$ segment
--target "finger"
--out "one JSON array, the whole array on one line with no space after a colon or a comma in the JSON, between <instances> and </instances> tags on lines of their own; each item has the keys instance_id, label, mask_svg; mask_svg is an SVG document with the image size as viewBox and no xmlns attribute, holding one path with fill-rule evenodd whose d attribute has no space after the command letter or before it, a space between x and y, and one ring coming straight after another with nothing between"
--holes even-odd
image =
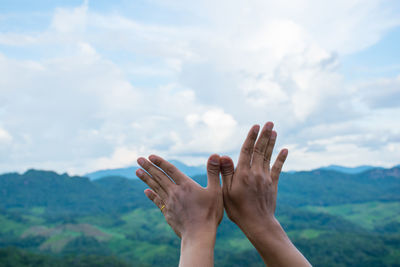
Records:
<instances>
[{"instance_id":1,"label":"finger","mask_svg":"<svg viewBox=\"0 0 400 267\"><path fill-rule=\"evenodd\" d=\"M260 127L259 125L254 125L250 130L242 146L241 151L240 153L237 167L240 168L250 168L250 164L253 152L254 144L257 138L257 137Z\"/></svg>"},{"instance_id":2,"label":"finger","mask_svg":"<svg viewBox=\"0 0 400 267\"><path fill-rule=\"evenodd\" d=\"M267 168L268 171L270 167L270 163L272 154L274 147L276 141L277 135L276 131L272 131L269 140L266 152L264 159L264 167Z\"/></svg>"},{"instance_id":3,"label":"finger","mask_svg":"<svg viewBox=\"0 0 400 267\"><path fill-rule=\"evenodd\" d=\"M154 180L156 180L167 193L171 186L173 186L173 182L168 178L168 176L146 159L142 157L137 160L138 164L150 174Z\"/></svg>"},{"instance_id":4,"label":"finger","mask_svg":"<svg viewBox=\"0 0 400 267\"><path fill-rule=\"evenodd\" d=\"M211 188L215 189L219 187L220 187L220 180L219 176L220 172L220 159L219 155L215 154L214 154L210 156L207 163L207 173L208 181L207 188Z\"/></svg>"},{"instance_id":5,"label":"finger","mask_svg":"<svg viewBox=\"0 0 400 267\"><path fill-rule=\"evenodd\" d=\"M161 198L152 190L150 189L145 189L144 193L161 211L162 206L165 205ZM166 211L165 210L165 208L163 208L162 212Z\"/></svg>"},{"instance_id":6,"label":"finger","mask_svg":"<svg viewBox=\"0 0 400 267\"><path fill-rule=\"evenodd\" d=\"M272 129L273 127L273 123L271 122L267 122L264 126L256 143L254 147L254 149L252 161L252 166L259 167L263 168L264 164L264 159Z\"/></svg>"},{"instance_id":7,"label":"finger","mask_svg":"<svg viewBox=\"0 0 400 267\"><path fill-rule=\"evenodd\" d=\"M164 159L156 155L151 155L150 157L149 155L149 160L164 171L176 184L180 184L186 180L188 180L188 177L172 164Z\"/></svg>"},{"instance_id":8,"label":"finger","mask_svg":"<svg viewBox=\"0 0 400 267\"><path fill-rule=\"evenodd\" d=\"M159 183L155 180L148 174L143 170L142 169L138 169L137 171L136 169L136 175L160 196L164 199L166 199L167 195L166 191L161 187Z\"/></svg>"},{"instance_id":9,"label":"finger","mask_svg":"<svg viewBox=\"0 0 400 267\"><path fill-rule=\"evenodd\" d=\"M234 164L231 158L227 156L222 156L220 159L221 173L223 184L223 188L224 190L232 188L231 187L232 181L234 173Z\"/></svg>"},{"instance_id":10,"label":"finger","mask_svg":"<svg viewBox=\"0 0 400 267\"><path fill-rule=\"evenodd\" d=\"M271 175L272 181L276 184L277 184L283 165L286 159L288 154L288 150L286 149L282 149L279 154L273 166L271 171Z\"/></svg>"}]
</instances>

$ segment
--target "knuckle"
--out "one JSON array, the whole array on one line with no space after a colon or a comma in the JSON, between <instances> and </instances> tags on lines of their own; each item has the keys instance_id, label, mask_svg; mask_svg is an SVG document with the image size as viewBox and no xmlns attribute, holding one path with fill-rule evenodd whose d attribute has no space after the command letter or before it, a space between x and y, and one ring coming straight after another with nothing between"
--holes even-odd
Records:
<instances>
[{"instance_id":1,"label":"knuckle","mask_svg":"<svg viewBox=\"0 0 400 267\"><path fill-rule=\"evenodd\" d=\"M263 150L260 146L256 146L254 149L254 153L256 154L263 155L264 154Z\"/></svg>"},{"instance_id":2,"label":"knuckle","mask_svg":"<svg viewBox=\"0 0 400 267\"><path fill-rule=\"evenodd\" d=\"M251 168L250 173L248 173L252 176L254 176L258 175L259 171L255 168Z\"/></svg>"},{"instance_id":3,"label":"knuckle","mask_svg":"<svg viewBox=\"0 0 400 267\"><path fill-rule=\"evenodd\" d=\"M222 169L221 171L223 175L232 175L234 172L233 168L225 168L227 169Z\"/></svg>"},{"instance_id":4,"label":"knuckle","mask_svg":"<svg viewBox=\"0 0 400 267\"><path fill-rule=\"evenodd\" d=\"M271 138L269 142L271 143L269 145L272 147L274 147L276 140L277 139L273 139Z\"/></svg>"},{"instance_id":5,"label":"knuckle","mask_svg":"<svg viewBox=\"0 0 400 267\"><path fill-rule=\"evenodd\" d=\"M156 202L155 195L152 193L151 192L148 196L150 200L154 202L155 204Z\"/></svg>"},{"instance_id":6,"label":"knuckle","mask_svg":"<svg viewBox=\"0 0 400 267\"><path fill-rule=\"evenodd\" d=\"M256 141L258 134L257 134L253 132L250 136L250 138L249 138L252 142Z\"/></svg>"},{"instance_id":7,"label":"knuckle","mask_svg":"<svg viewBox=\"0 0 400 267\"><path fill-rule=\"evenodd\" d=\"M269 156L265 156L264 158L264 162L268 164L270 164L270 157Z\"/></svg>"},{"instance_id":8,"label":"knuckle","mask_svg":"<svg viewBox=\"0 0 400 267\"><path fill-rule=\"evenodd\" d=\"M251 176L252 176L257 179L264 177L264 173L258 169L252 169L251 172Z\"/></svg>"},{"instance_id":9,"label":"knuckle","mask_svg":"<svg viewBox=\"0 0 400 267\"><path fill-rule=\"evenodd\" d=\"M219 173L219 169L214 167L215 168L210 168L208 169L208 173L211 175L218 175Z\"/></svg>"},{"instance_id":10,"label":"knuckle","mask_svg":"<svg viewBox=\"0 0 400 267\"><path fill-rule=\"evenodd\" d=\"M151 183L153 187L157 190L161 189L160 185L158 184L159 183L153 180L151 180Z\"/></svg>"},{"instance_id":11,"label":"knuckle","mask_svg":"<svg viewBox=\"0 0 400 267\"><path fill-rule=\"evenodd\" d=\"M208 162L208 164L207 169L208 173L213 174L219 174L220 169L220 165L218 163L216 164L217 163Z\"/></svg>"},{"instance_id":12,"label":"knuckle","mask_svg":"<svg viewBox=\"0 0 400 267\"><path fill-rule=\"evenodd\" d=\"M254 176L256 181L262 181L264 179L264 175L260 174L262 173L258 173Z\"/></svg>"},{"instance_id":13,"label":"knuckle","mask_svg":"<svg viewBox=\"0 0 400 267\"><path fill-rule=\"evenodd\" d=\"M144 161L142 165L142 167L146 170L150 170L152 165L147 161Z\"/></svg>"},{"instance_id":14,"label":"knuckle","mask_svg":"<svg viewBox=\"0 0 400 267\"><path fill-rule=\"evenodd\" d=\"M153 172L158 169L151 163L149 162L148 161L147 166L148 170Z\"/></svg>"},{"instance_id":15,"label":"knuckle","mask_svg":"<svg viewBox=\"0 0 400 267\"><path fill-rule=\"evenodd\" d=\"M162 162L160 158L156 157L154 157L152 161L152 162L158 166L162 164Z\"/></svg>"},{"instance_id":16,"label":"knuckle","mask_svg":"<svg viewBox=\"0 0 400 267\"><path fill-rule=\"evenodd\" d=\"M249 146L246 146L242 147L242 153L249 155L251 155L253 150L253 148Z\"/></svg>"},{"instance_id":17,"label":"knuckle","mask_svg":"<svg viewBox=\"0 0 400 267\"><path fill-rule=\"evenodd\" d=\"M272 168L272 172L277 173L279 173L281 169L279 166L274 165Z\"/></svg>"},{"instance_id":18,"label":"knuckle","mask_svg":"<svg viewBox=\"0 0 400 267\"><path fill-rule=\"evenodd\" d=\"M277 181L280 176L280 174L271 174L271 178L273 181Z\"/></svg>"},{"instance_id":19,"label":"knuckle","mask_svg":"<svg viewBox=\"0 0 400 267\"><path fill-rule=\"evenodd\" d=\"M139 178L144 182L147 184L149 184L149 180L147 176L143 175L140 175Z\"/></svg>"},{"instance_id":20,"label":"knuckle","mask_svg":"<svg viewBox=\"0 0 400 267\"><path fill-rule=\"evenodd\" d=\"M175 172L175 167L171 166L167 166L165 169L165 172L170 175L174 174Z\"/></svg>"},{"instance_id":21,"label":"knuckle","mask_svg":"<svg viewBox=\"0 0 400 267\"><path fill-rule=\"evenodd\" d=\"M247 178L248 178L251 173L251 171L247 170L241 170L240 172L240 176L246 179Z\"/></svg>"}]
</instances>

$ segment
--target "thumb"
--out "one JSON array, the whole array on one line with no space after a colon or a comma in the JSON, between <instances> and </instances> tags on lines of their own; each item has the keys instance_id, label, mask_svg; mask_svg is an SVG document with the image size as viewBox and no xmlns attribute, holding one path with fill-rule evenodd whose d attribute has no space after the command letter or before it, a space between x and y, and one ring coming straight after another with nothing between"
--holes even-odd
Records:
<instances>
[{"instance_id":1,"label":"thumb","mask_svg":"<svg viewBox=\"0 0 400 267\"><path fill-rule=\"evenodd\" d=\"M207 171L208 183L207 187L216 188L220 187L220 180L219 176L220 172L220 159L219 155L215 154L214 154L210 156L207 163Z\"/></svg>"},{"instance_id":2,"label":"thumb","mask_svg":"<svg viewBox=\"0 0 400 267\"><path fill-rule=\"evenodd\" d=\"M227 156L222 156L220 159L221 169L221 173L223 184L223 188L230 188L231 186L233 176L234 172L234 164L231 158Z\"/></svg>"}]
</instances>

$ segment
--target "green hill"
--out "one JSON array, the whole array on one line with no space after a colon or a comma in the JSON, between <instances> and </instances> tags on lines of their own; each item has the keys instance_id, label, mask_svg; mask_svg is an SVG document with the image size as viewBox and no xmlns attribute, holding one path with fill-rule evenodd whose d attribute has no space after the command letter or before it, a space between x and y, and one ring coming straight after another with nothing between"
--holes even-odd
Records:
<instances>
[{"instance_id":1,"label":"green hill","mask_svg":"<svg viewBox=\"0 0 400 267\"><path fill-rule=\"evenodd\" d=\"M80 258L91 266L101 266L102 262L110 266L177 266L179 254L179 240L168 226L159 210L144 196L143 191L147 186L140 181L118 177L107 177L93 181L83 177L74 177L49 171L30 170L23 174L12 173L0 175L0 266L40 266L39 262L62 266L70 263L73 258ZM293 241L315 266L399 266L400 258L400 218L399 214L400 200L400 167L389 169L372 169L358 174L348 174L327 170L317 170L309 172L285 173L280 179L277 216ZM224 218L218 230L216 249L216 266L263 266L261 259L246 238L232 222ZM194 177L201 185L206 183L205 175Z\"/></svg>"}]
</instances>

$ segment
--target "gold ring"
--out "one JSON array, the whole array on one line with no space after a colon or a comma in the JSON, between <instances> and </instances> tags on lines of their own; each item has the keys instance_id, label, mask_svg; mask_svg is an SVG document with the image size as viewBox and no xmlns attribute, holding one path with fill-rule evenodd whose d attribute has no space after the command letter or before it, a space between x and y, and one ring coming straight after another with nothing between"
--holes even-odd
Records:
<instances>
[{"instance_id":1,"label":"gold ring","mask_svg":"<svg viewBox=\"0 0 400 267\"><path fill-rule=\"evenodd\" d=\"M161 209L160 207L161 213L165 207L165 205L162 205Z\"/></svg>"}]
</instances>

